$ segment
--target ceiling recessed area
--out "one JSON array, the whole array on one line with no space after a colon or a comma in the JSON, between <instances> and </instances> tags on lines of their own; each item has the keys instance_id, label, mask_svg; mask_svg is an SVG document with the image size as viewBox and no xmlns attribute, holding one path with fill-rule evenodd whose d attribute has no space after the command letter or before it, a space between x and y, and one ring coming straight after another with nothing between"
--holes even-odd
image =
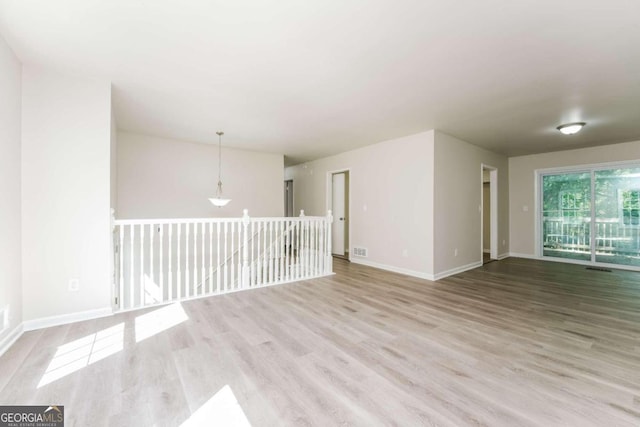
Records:
<instances>
[{"instance_id":1,"label":"ceiling recessed area","mask_svg":"<svg viewBox=\"0 0 640 427\"><path fill-rule=\"evenodd\" d=\"M285 154L289 165L367 145L436 128L476 145L510 156L606 144L640 139L640 55L636 54L640 39L640 3L631 1L562 1L515 2L463 0L459 2L362 0L351 2L334 1L220 2L193 0L188 2L111 0L21 1L0 0L0 31L23 64L53 68L78 75L110 79L113 85L113 102L119 130L215 144L217 129L225 129L225 146ZM568 139L555 129L559 123L588 122L589 126Z\"/></svg>"}]
</instances>

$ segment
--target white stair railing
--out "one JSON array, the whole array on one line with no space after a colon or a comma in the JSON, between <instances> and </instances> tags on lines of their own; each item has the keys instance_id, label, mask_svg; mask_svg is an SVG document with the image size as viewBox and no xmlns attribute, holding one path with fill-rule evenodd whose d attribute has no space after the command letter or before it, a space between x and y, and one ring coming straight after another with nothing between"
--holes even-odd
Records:
<instances>
[{"instance_id":1,"label":"white stair railing","mask_svg":"<svg viewBox=\"0 0 640 427\"><path fill-rule=\"evenodd\" d=\"M307 217L302 210L300 217L275 218L250 218L246 209L242 218L113 220L115 310L128 310L158 304L319 277L332 274L331 237L331 212L325 217Z\"/></svg>"}]
</instances>

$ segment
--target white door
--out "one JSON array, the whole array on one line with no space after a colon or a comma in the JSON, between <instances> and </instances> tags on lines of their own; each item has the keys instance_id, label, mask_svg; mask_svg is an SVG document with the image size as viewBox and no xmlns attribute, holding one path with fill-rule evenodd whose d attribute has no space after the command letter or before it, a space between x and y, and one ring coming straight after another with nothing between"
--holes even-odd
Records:
<instances>
[{"instance_id":1,"label":"white door","mask_svg":"<svg viewBox=\"0 0 640 427\"><path fill-rule=\"evenodd\" d=\"M346 181L344 172L340 173L336 173L332 175L332 212L334 220L332 226L332 253L339 256L345 256L345 224L346 220L345 195L345 187Z\"/></svg>"}]
</instances>

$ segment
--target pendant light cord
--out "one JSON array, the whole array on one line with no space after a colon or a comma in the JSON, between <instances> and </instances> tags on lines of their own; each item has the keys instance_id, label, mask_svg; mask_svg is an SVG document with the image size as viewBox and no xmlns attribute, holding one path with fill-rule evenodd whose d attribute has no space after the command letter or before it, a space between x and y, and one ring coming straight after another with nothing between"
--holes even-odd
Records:
<instances>
[{"instance_id":1,"label":"pendant light cord","mask_svg":"<svg viewBox=\"0 0 640 427\"><path fill-rule=\"evenodd\" d=\"M219 136L219 150L218 161L219 165L218 172L219 172L218 177L217 189L216 194L219 199L222 193L221 171L221 138L224 133L220 131L219 131L215 133Z\"/></svg>"}]
</instances>

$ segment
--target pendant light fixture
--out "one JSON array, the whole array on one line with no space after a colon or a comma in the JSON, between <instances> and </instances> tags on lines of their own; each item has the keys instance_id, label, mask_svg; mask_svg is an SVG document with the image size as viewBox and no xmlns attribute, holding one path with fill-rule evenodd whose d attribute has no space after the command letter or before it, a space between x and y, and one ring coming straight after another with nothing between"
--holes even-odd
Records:
<instances>
[{"instance_id":1,"label":"pendant light fixture","mask_svg":"<svg viewBox=\"0 0 640 427\"><path fill-rule=\"evenodd\" d=\"M225 132L219 131L215 133L219 136L218 165L218 180L216 194L215 198L209 198L210 202L214 205L218 207L222 207L228 204L232 199L227 199L222 197L222 192L221 169L221 138L224 133Z\"/></svg>"}]
</instances>

